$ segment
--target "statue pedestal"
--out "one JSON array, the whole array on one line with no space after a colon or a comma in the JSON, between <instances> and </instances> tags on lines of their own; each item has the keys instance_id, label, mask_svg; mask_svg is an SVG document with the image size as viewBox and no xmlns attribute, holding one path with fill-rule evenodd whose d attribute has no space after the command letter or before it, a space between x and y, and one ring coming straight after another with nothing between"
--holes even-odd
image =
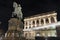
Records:
<instances>
[{"instance_id":1,"label":"statue pedestal","mask_svg":"<svg viewBox=\"0 0 60 40\"><path fill-rule=\"evenodd\" d=\"M21 21L16 18L12 18L9 20L9 24L8 31L6 32L4 40L24 40L22 39L26 40L25 39L22 35L23 35L23 29L22 28L23 24L22 26Z\"/></svg>"}]
</instances>

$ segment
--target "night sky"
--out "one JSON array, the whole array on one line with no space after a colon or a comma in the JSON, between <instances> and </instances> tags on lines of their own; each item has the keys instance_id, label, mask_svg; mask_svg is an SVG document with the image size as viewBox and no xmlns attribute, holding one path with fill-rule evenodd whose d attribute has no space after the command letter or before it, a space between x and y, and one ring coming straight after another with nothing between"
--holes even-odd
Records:
<instances>
[{"instance_id":1,"label":"night sky","mask_svg":"<svg viewBox=\"0 0 60 40\"><path fill-rule=\"evenodd\" d=\"M58 16L58 22L60 18L59 15L60 17L60 0L0 0L0 21L3 23L0 25L0 29L7 30L8 26L8 21L11 17L11 15L14 9L13 8L13 1L18 2L16 3L21 4L22 8L22 11L24 15L23 16L23 17L27 17L32 15L41 14L43 12L56 11L58 14L57 18Z\"/></svg>"}]
</instances>

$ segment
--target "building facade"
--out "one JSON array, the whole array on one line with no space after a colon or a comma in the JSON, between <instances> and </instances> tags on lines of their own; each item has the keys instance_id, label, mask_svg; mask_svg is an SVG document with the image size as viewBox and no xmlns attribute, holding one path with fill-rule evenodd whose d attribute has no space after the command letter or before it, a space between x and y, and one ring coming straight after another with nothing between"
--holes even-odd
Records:
<instances>
[{"instance_id":1,"label":"building facade","mask_svg":"<svg viewBox=\"0 0 60 40\"><path fill-rule=\"evenodd\" d=\"M57 23L57 14L54 10L53 12L48 12L36 15L29 17L25 18L24 21L24 27L23 32L24 30L24 35L26 38L27 39L35 39L35 36L48 37L56 37L57 36L56 33L56 28L54 27L50 27L48 26L53 24L51 23ZM45 27L46 25L46 29ZM40 27L40 28L39 29L39 27Z\"/></svg>"}]
</instances>

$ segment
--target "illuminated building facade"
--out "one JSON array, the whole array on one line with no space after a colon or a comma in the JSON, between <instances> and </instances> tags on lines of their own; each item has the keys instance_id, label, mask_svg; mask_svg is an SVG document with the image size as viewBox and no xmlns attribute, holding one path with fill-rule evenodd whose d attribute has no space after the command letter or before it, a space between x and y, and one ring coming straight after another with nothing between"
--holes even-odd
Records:
<instances>
[{"instance_id":1,"label":"illuminated building facade","mask_svg":"<svg viewBox=\"0 0 60 40\"><path fill-rule=\"evenodd\" d=\"M55 23L57 23L57 14L54 10L53 12L48 12L36 15L29 17L25 18L24 21L24 27L23 32L24 30L24 35L26 38L27 39L35 39L35 36L48 37L56 37L57 36L56 33L56 27L52 26L51 25Z\"/></svg>"}]
</instances>

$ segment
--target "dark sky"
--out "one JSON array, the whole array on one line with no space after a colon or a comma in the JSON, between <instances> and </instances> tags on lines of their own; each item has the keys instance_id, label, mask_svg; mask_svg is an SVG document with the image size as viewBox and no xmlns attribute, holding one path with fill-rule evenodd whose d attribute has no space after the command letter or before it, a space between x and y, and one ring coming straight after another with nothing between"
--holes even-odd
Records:
<instances>
[{"instance_id":1,"label":"dark sky","mask_svg":"<svg viewBox=\"0 0 60 40\"><path fill-rule=\"evenodd\" d=\"M60 19L59 15L60 17L60 0L0 0L0 21L3 23L0 25L0 29L1 28L5 30L7 30L7 27L9 26L7 26L9 18L10 18L13 10L12 4L13 6L13 1L15 1L20 4L21 4L22 8L22 13L23 11L24 17L25 17L37 14L44 12L52 11L56 11L58 14L57 18L58 16L58 21Z\"/></svg>"},{"instance_id":2,"label":"dark sky","mask_svg":"<svg viewBox=\"0 0 60 40\"><path fill-rule=\"evenodd\" d=\"M37 14L44 12L52 11L56 11L58 14L57 18L58 17L59 17L60 13L60 0L20 0L21 2L21 3L23 10L24 17L25 17ZM59 20L60 18L57 19Z\"/></svg>"}]
</instances>

